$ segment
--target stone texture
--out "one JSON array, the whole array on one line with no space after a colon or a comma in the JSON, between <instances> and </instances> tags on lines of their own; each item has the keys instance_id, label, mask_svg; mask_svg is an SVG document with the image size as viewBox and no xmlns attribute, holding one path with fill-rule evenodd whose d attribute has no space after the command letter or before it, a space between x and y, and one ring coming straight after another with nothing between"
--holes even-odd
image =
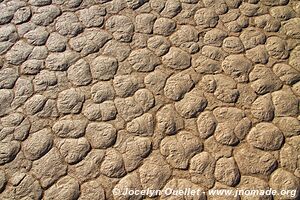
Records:
<instances>
[{"instance_id":1,"label":"stone texture","mask_svg":"<svg viewBox=\"0 0 300 200\"><path fill-rule=\"evenodd\" d=\"M252 175L256 174L265 175L269 175L275 170L277 166L277 162L275 157L271 154L267 152L250 147L249 147L245 145L235 150L234 155L235 158L238 166L240 170L243 175Z\"/></svg>"},{"instance_id":2,"label":"stone texture","mask_svg":"<svg viewBox=\"0 0 300 200\"><path fill-rule=\"evenodd\" d=\"M91 72L94 79L99 80L108 80L114 77L114 73L115 74L118 67L118 63L116 59L112 57L108 57L100 56L96 58L95 58L91 64Z\"/></svg>"},{"instance_id":3,"label":"stone texture","mask_svg":"<svg viewBox=\"0 0 300 200\"><path fill-rule=\"evenodd\" d=\"M273 73L271 69L264 67L266 66L260 65L256 65L250 74L251 87L253 88L256 93L261 95L266 93L275 91L281 88L282 84L279 78Z\"/></svg>"},{"instance_id":4,"label":"stone texture","mask_svg":"<svg viewBox=\"0 0 300 200\"><path fill-rule=\"evenodd\" d=\"M156 200L160 199L179 200L272 200L299 199L300 189L300 120L299 110L300 86L300 3L295 0L95 0L0 0L0 199L9 200L14 199L27 200L31 199L104 200ZM226 196L209 195L209 190L269 190L270 188L278 190L287 189L299 192L293 196L247 195ZM130 194L118 195L115 191L126 192L130 189L148 191L157 189L174 190L170 195L150 193L134 195ZM188 188L199 191L199 195L190 196L174 194Z\"/></svg>"},{"instance_id":5,"label":"stone texture","mask_svg":"<svg viewBox=\"0 0 300 200\"><path fill-rule=\"evenodd\" d=\"M128 58L128 62L131 64L133 69L140 72L148 72L153 71L156 66L160 64L160 61L158 57L152 52L146 48L142 49L132 51Z\"/></svg>"},{"instance_id":6,"label":"stone texture","mask_svg":"<svg viewBox=\"0 0 300 200\"><path fill-rule=\"evenodd\" d=\"M143 188L156 189L162 189L170 177L172 172L170 167L165 161L161 155L157 155L155 154L146 160L145 162L139 169L141 184Z\"/></svg>"},{"instance_id":7,"label":"stone texture","mask_svg":"<svg viewBox=\"0 0 300 200\"><path fill-rule=\"evenodd\" d=\"M235 164L235 160L232 158L220 158L216 163L215 172L214 174L217 180L220 182L229 186L233 186L237 184L239 181L240 177L240 173L236 163ZM226 176L223 175L226 174Z\"/></svg>"},{"instance_id":8,"label":"stone texture","mask_svg":"<svg viewBox=\"0 0 300 200\"><path fill-rule=\"evenodd\" d=\"M162 58L163 64L173 69L182 70L187 68L190 67L191 63L191 59L188 53L187 53L180 49L175 47L171 47L168 53Z\"/></svg>"},{"instance_id":9,"label":"stone texture","mask_svg":"<svg viewBox=\"0 0 300 200\"><path fill-rule=\"evenodd\" d=\"M25 157L30 160L36 160L43 156L44 155L52 148L53 142L53 137L51 133L52 132L47 129L43 129L39 131L29 135L29 136L23 143L22 149L23 149Z\"/></svg>"},{"instance_id":10,"label":"stone texture","mask_svg":"<svg viewBox=\"0 0 300 200\"><path fill-rule=\"evenodd\" d=\"M202 187L209 188L213 187L215 180L214 174L216 162L215 160L209 153L205 152L201 152L193 157L190 162L190 167L189 171L191 175L191 181L202 186Z\"/></svg>"},{"instance_id":11,"label":"stone texture","mask_svg":"<svg viewBox=\"0 0 300 200\"><path fill-rule=\"evenodd\" d=\"M284 137L280 130L275 126L271 123L260 123L251 129L247 137L249 143L256 147L260 149L267 150L276 150L280 149L284 139Z\"/></svg>"},{"instance_id":12,"label":"stone texture","mask_svg":"<svg viewBox=\"0 0 300 200\"><path fill-rule=\"evenodd\" d=\"M177 134L177 135L168 137L163 139L160 145L161 151L161 153L165 156L167 160L170 164L172 166L175 168L182 169L186 169L188 165L189 161L190 158L198 152L202 150L202 146L198 138L191 133L186 131L182 131Z\"/></svg>"},{"instance_id":13,"label":"stone texture","mask_svg":"<svg viewBox=\"0 0 300 200\"><path fill-rule=\"evenodd\" d=\"M73 88L72 89L68 89L63 91L60 93L59 92L57 103L58 110L62 113L66 114L73 113L79 113L81 110L84 99L84 96Z\"/></svg>"},{"instance_id":14,"label":"stone texture","mask_svg":"<svg viewBox=\"0 0 300 200\"><path fill-rule=\"evenodd\" d=\"M73 178L68 176L64 176L66 177L61 178L57 183L48 189L45 193L45 199L71 199L69 200L78 198L80 193L79 186L78 182Z\"/></svg>"},{"instance_id":15,"label":"stone texture","mask_svg":"<svg viewBox=\"0 0 300 200\"><path fill-rule=\"evenodd\" d=\"M297 199L299 196L299 179L289 172L281 168L278 169L272 173L269 183L270 187L271 187L278 190L296 190L296 194L294 195L289 194L283 195L279 195L281 196L277 198L286 199Z\"/></svg>"},{"instance_id":16,"label":"stone texture","mask_svg":"<svg viewBox=\"0 0 300 200\"><path fill-rule=\"evenodd\" d=\"M86 156L90 149L90 145L88 141L83 137L84 138L72 139L62 139L58 141L56 145L60 153L64 158L65 162L69 163L70 164L74 164L80 161Z\"/></svg>"},{"instance_id":17,"label":"stone texture","mask_svg":"<svg viewBox=\"0 0 300 200\"><path fill-rule=\"evenodd\" d=\"M53 149L40 159L35 161L33 164L32 172L40 181L40 183L43 188L51 186L55 182L61 177L67 174L67 165L64 164L62 158L59 153L57 149L53 148Z\"/></svg>"},{"instance_id":18,"label":"stone texture","mask_svg":"<svg viewBox=\"0 0 300 200\"><path fill-rule=\"evenodd\" d=\"M92 147L95 148L107 148L112 145L113 145L116 139L116 130L111 124L100 122L95 122L88 124L88 125L86 129L86 136L87 138L90 142Z\"/></svg>"}]
</instances>

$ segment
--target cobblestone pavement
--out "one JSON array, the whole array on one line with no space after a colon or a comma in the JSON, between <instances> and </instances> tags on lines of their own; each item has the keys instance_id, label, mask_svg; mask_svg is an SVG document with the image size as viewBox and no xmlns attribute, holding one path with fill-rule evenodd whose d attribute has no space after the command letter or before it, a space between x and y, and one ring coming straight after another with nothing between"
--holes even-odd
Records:
<instances>
[{"instance_id":1,"label":"cobblestone pavement","mask_svg":"<svg viewBox=\"0 0 300 200\"><path fill-rule=\"evenodd\" d=\"M199 200L212 199L272 200L272 196L242 197L222 197L203 195L197 197L177 196L134 196L113 194L112 189L123 191L127 188L146 190L195 188L205 192L211 189L251 189L300 190L300 123L299 108L300 86L300 2L295 0L49 0L0 0L0 200L29 200L33 199L58 200L112 200L131 199ZM276 196L277 200L300 199L299 195L294 197Z\"/></svg>"}]
</instances>

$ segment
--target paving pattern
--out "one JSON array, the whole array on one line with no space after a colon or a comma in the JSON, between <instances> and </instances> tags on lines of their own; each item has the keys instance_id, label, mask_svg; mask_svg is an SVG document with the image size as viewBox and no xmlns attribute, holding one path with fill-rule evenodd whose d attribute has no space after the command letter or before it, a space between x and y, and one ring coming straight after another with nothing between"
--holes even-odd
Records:
<instances>
[{"instance_id":1,"label":"paving pattern","mask_svg":"<svg viewBox=\"0 0 300 200\"><path fill-rule=\"evenodd\" d=\"M168 200L213 199L271 200L272 196L248 197L222 197L201 195L197 197L159 196L120 196L112 194L112 189L133 188L137 189L196 188L206 191L216 189L293 189L300 191L300 123L299 118L300 76L300 2L296 0L112 0L0 0L0 199L9 200L76 200L164 199ZM283 196L273 199L300 199L299 195L291 198Z\"/></svg>"}]
</instances>

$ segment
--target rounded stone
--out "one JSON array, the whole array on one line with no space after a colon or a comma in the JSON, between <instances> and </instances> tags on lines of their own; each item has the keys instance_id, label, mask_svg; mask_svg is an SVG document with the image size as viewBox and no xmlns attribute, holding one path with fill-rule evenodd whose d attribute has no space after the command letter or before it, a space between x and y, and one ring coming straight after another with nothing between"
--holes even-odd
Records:
<instances>
[{"instance_id":1,"label":"rounded stone","mask_svg":"<svg viewBox=\"0 0 300 200\"><path fill-rule=\"evenodd\" d=\"M134 29L134 25L130 18L126 16L122 15L114 15L107 19L105 26L106 27L108 31L112 32L113 35L115 39L121 42L130 42L132 39Z\"/></svg>"},{"instance_id":2,"label":"rounded stone","mask_svg":"<svg viewBox=\"0 0 300 200\"><path fill-rule=\"evenodd\" d=\"M160 131L164 134L168 135L172 135L184 127L184 122L180 115L176 112L174 112L175 108L174 105L169 104L167 105L166 105L159 110L156 115L156 119L159 132Z\"/></svg>"},{"instance_id":3,"label":"rounded stone","mask_svg":"<svg viewBox=\"0 0 300 200\"><path fill-rule=\"evenodd\" d=\"M186 94L185 95L183 99L175 103L175 107L178 112L182 117L187 118L192 118L196 116L201 112L204 110L207 105L207 100L200 91L195 91L192 91Z\"/></svg>"},{"instance_id":4,"label":"rounded stone","mask_svg":"<svg viewBox=\"0 0 300 200\"><path fill-rule=\"evenodd\" d=\"M190 167L189 172L191 175L191 181L201 186L206 188L210 188L214 186L215 180L214 174L216 161L215 160L209 153L205 152L201 152L193 157L190 162Z\"/></svg>"},{"instance_id":5,"label":"rounded stone","mask_svg":"<svg viewBox=\"0 0 300 200\"><path fill-rule=\"evenodd\" d=\"M116 93L116 95L120 96L121 97L127 97L132 95L139 89L140 85L140 83L138 77L131 75L118 75L120 76L115 76L113 80L113 86Z\"/></svg>"},{"instance_id":6,"label":"rounded stone","mask_svg":"<svg viewBox=\"0 0 300 200\"><path fill-rule=\"evenodd\" d=\"M162 56L166 54L169 50L171 46L171 44L167 38L163 36L153 36L148 39L147 44L148 48L154 52L157 56Z\"/></svg>"},{"instance_id":7,"label":"rounded stone","mask_svg":"<svg viewBox=\"0 0 300 200\"><path fill-rule=\"evenodd\" d=\"M244 30L243 30L240 36L240 38L245 48L246 49L250 49L255 47L260 44L264 44L266 40L266 37L264 33L258 29L256 28L250 27Z\"/></svg>"},{"instance_id":8,"label":"rounded stone","mask_svg":"<svg viewBox=\"0 0 300 200\"><path fill-rule=\"evenodd\" d=\"M197 119L197 125L200 138L201 138L205 139L209 137L213 134L215 130L217 125L217 121L214 116L210 111L205 111L199 115Z\"/></svg>"},{"instance_id":9,"label":"rounded stone","mask_svg":"<svg viewBox=\"0 0 300 200\"><path fill-rule=\"evenodd\" d=\"M251 112L255 118L259 119L261 121L270 121L274 118L275 114L275 109L273 104L271 95L269 94L264 94L266 95L259 96L253 103L251 107Z\"/></svg>"},{"instance_id":10,"label":"rounded stone","mask_svg":"<svg viewBox=\"0 0 300 200\"><path fill-rule=\"evenodd\" d=\"M76 179L70 176L66 176L62 178L61 178L56 184L51 187L46 191L45 190L44 198L45 200L56 199L77 199L80 195L80 186Z\"/></svg>"},{"instance_id":11,"label":"rounded stone","mask_svg":"<svg viewBox=\"0 0 300 200\"><path fill-rule=\"evenodd\" d=\"M190 75L186 74L185 75L181 74L176 74L167 79L164 89L164 92L165 96L172 100L177 101L181 99L194 85L194 83Z\"/></svg>"},{"instance_id":12,"label":"rounded stone","mask_svg":"<svg viewBox=\"0 0 300 200\"><path fill-rule=\"evenodd\" d=\"M223 40L229 35L226 32L218 28L214 28L206 32L203 39L204 44L211 45L211 46L215 46L219 47L222 46Z\"/></svg>"},{"instance_id":13,"label":"rounded stone","mask_svg":"<svg viewBox=\"0 0 300 200\"><path fill-rule=\"evenodd\" d=\"M299 178L296 177L291 173L281 168L280 168L275 171L272 174L269 181L270 187L276 190L296 190L296 194L294 195L288 194L284 195L280 195L282 199L292 199L296 200L299 196L300 185Z\"/></svg>"},{"instance_id":14,"label":"rounded stone","mask_svg":"<svg viewBox=\"0 0 300 200\"><path fill-rule=\"evenodd\" d=\"M39 131L29 135L29 136L22 144L22 149L26 158L30 160L36 160L40 158L48 152L52 148L53 142L53 135L52 135L50 130L46 129L43 129Z\"/></svg>"},{"instance_id":15,"label":"rounded stone","mask_svg":"<svg viewBox=\"0 0 300 200\"><path fill-rule=\"evenodd\" d=\"M83 25L80 23L78 18L74 13L70 12L65 12L60 16L58 17L56 23L55 22L55 27L58 33L59 33L62 35L70 37L73 37L77 35L83 31Z\"/></svg>"},{"instance_id":16,"label":"rounded stone","mask_svg":"<svg viewBox=\"0 0 300 200\"><path fill-rule=\"evenodd\" d=\"M154 108L155 102L155 98L153 94L147 89L140 89L135 92L134 97L135 101L143 108L144 112L145 112L149 111L153 106Z\"/></svg>"},{"instance_id":17,"label":"rounded stone","mask_svg":"<svg viewBox=\"0 0 300 200\"><path fill-rule=\"evenodd\" d=\"M252 83L251 82L251 87L253 88L256 93L261 95L278 90L282 87L282 83L280 79L275 75L271 69L266 67L263 65L255 65L253 69L249 75L249 79Z\"/></svg>"},{"instance_id":18,"label":"rounded stone","mask_svg":"<svg viewBox=\"0 0 300 200\"><path fill-rule=\"evenodd\" d=\"M93 148L107 148L113 145L116 139L117 133L116 129L110 124L109 123L101 122L93 122L89 124L88 125L86 129L86 133L85 135L88 140Z\"/></svg>"},{"instance_id":19,"label":"rounded stone","mask_svg":"<svg viewBox=\"0 0 300 200\"><path fill-rule=\"evenodd\" d=\"M273 66L273 71L281 80L282 81L288 85L292 85L300 80L300 73L289 65L284 63L278 63Z\"/></svg>"},{"instance_id":20,"label":"rounded stone","mask_svg":"<svg viewBox=\"0 0 300 200\"><path fill-rule=\"evenodd\" d=\"M84 97L83 94L79 93L80 92L73 88L62 91L58 95L57 105L59 112L60 112L64 114L74 113L78 113L80 112L84 101Z\"/></svg>"},{"instance_id":21,"label":"rounded stone","mask_svg":"<svg viewBox=\"0 0 300 200\"><path fill-rule=\"evenodd\" d=\"M68 75L68 79L74 84L80 86L86 85L90 83L92 80L92 76L89 65L85 60L81 59L74 64L69 67L67 71Z\"/></svg>"},{"instance_id":22,"label":"rounded stone","mask_svg":"<svg viewBox=\"0 0 300 200\"><path fill-rule=\"evenodd\" d=\"M38 8L37 10L33 15L31 19L32 22L38 25L45 26L46 26L52 23L56 17L57 17L61 14L61 10L55 5L46 5L48 6L43 6Z\"/></svg>"},{"instance_id":23,"label":"rounded stone","mask_svg":"<svg viewBox=\"0 0 300 200\"><path fill-rule=\"evenodd\" d=\"M162 10L161 14L163 17L172 18L176 16L182 9L181 2L178 0L167 0L165 3L164 9Z\"/></svg>"},{"instance_id":24,"label":"rounded stone","mask_svg":"<svg viewBox=\"0 0 300 200\"><path fill-rule=\"evenodd\" d=\"M162 189L167 182L167 181L170 177L172 173L172 171L171 167L167 164L165 160L161 155L153 154L153 155L146 160L145 160L143 165L140 167L138 171L140 175L140 181L143 188L147 188L157 190Z\"/></svg>"},{"instance_id":25,"label":"rounded stone","mask_svg":"<svg viewBox=\"0 0 300 200\"><path fill-rule=\"evenodd\" d=\"M53 132L59 137L64 138L77 138L83 136L85 132L85 129L87 125L87 121L85 120L69 120L65 119L67 120L60 120L55 123L52 127Z\"/></svg>"},{"instance_id":26,"label":"rounded stone","mask_svg":"<svg viewBox=\"0 0 300 200\"><path fill-rule=\"evenodd\" d=\"M272 98L275 109L275 116L295 116L298 114L299 110L299 99L295 96L291 90L286 88L285 90L275 91L277 92L272 93Z\"/></svg>"},{"instance_id":27,"label":"rounded stone","mask_svg":"<svg viewBox=\"0 0 300 200\"><path fill-rule=\"evenodd\" d=\"M37 27L37 28L31 31L27 32L24 36L30 44L35 45L44 45L46 42L49 36L49 34L46 29L47 28L41 27Z\"/></svg>"},{"instance_id":28,"label":"rounded stone","mask_svg":"<svg viewBox=\"0 0 300 200\"><path fill-rule=\"evenodd\" d=\"M289 20L288 20L286 24L285 22L284 29L285 31L287 36L288 36L292 38L299 39L300 37L300 28L298 27L299 21L300 23L300 18L293 18Z\"/></svg>"},{"instance_id":29,"label":"rounded stone","mask_svg":"<svg viewBox=\"0 0 300 200\"><path fill-rule=\"evenodd\" d=\"M291 51L288 63L295 69L299 72L300 70L300 62L298 58L299 58L300 54L300 46L295 47L292 51Z\"/></svg>"},{"instance_id":30,"label":"rounded stone","mask_svg":"<svg viewBox=\"0 0 300 200\"><path fill-rule=\"evenodd\" d=\"M154 120L152 115L148 113L145 113L145 114L132 120L131 122L127 123L126 129L132 134L140 136L152 136L154 132Z\"/></svg>"},{"instance_id":31,"label":"rounded stone","mask_svg":"<svg viewBox=\"0 0 300 200\"><path fill-rule=\"evenodd\" d=\"M64 158L65 161L70 164L74 164L80 161L86 156L90 149L90 145L88 141L83 136L82 138L74 139L62 139L58 141L56 145L61 154Z\"/></svg>"},{"instance_id":32,"label":"rounded stone","mask_svg":"<svg viewBox=\"0 0 300 200\"><path fill-rule=\"evenodd\" d=\"M131 64L133 69L140 72L149 72L154 70L156 66L160 64L161 61L160 60L153 52L146 48L142 48L144 49L134 50L132 51L127 60Z\"/></svg>"},{"instance_id":33,"label":"rounded stone","mask_svg":"<svg viewBox=\"0 0 300 200\"><path fill-rule=\"evenodd\" d=\"M101 103L108 100L113 100L115 95L115 92L111 82L104 81L94 84L91 88L91 92L93 101L96 103Z\"/></svg>"},{"instance_id":34,"label":"rounded stone","mask_svg":"<svg viewBox=\"0 0 300 200\"><path fill-rule=\"evenodd\" d=\"M151 34L153 30L153 26L156 19L156 16L152 14L144 13L136 16L135 20L136 26L136 31L142 33Z\"/></svg>"},{"instance_id":35,"label":"rounded stone","mask_svg":"<svg viewBox=\"0 0 300 200\"><path fill-rule=\"evenodd\" d=\"M137 117L141 116L144 112L142 106L136 102L134 98L132 97L129 97L125 98L116 98L114 101L118 113L121 118L127 122L132 120Z\"/></svg>"},{"instance_id":36,"label":"rounded stone","mask_svg":"<svg viewBox=\"0 0 300 200\"><path fill-rule=\"evenodd\" d=\"M107 151L103 161L100 168L101 173L108 177L115 178L119 178L123 177L126 173L123 159L121 154L117 151L113 149Z\"/></svg>"},{"instance_id":37,"label":"rounded stone","mask_svg":"<svg viewBox=\"0 0 300 200\"><path fill-rule=\"evenodd\" d=\"M115 58L111 57L101 56L96 57L91 64L91 69L92 77L97 80L108 80L113 78L117 70L118 66L118 62Z\"/></svg>"},{"instance_id":38,"label":"rounded stone","mask_svg":"<svg viewBox=\"0 0 300 200\"><path fill-rule=\"evenodd\" d=\"M240 82L244 82L248 81L249 77L248 78L249 74L253 67L251 61L247 59L244 55L230 55L226 57L222 63L222 68L226 74L228 74L237 81Z\"/></svg>"},{"instance_id":39,"label":"rounded stone","mask_svg":"<svg viewBox=\"0 0 300 200\"><path fill-rule=\"evenodd\" d=\"M263 150L267 150L271 151L280 149L283 143L284 139L284 137L282 133L276 126L271 123L267 123L263 122L258 124L250 130L250 131L247 137L247 141L255 147L256 147Z\"/></svg>"},{"instance_id":40,"label":"rounded stone","mask_svg":"<svg viewBox=\"0 0 300 200\"><path fill-rule=\"evenodd\" d=\"M105 190L104 190L102 185L96 180L92 180L84 183L80 186L81 188L81 193L79 199L80 200L93 200L106 199Z\"/></svg>"},{"instance_id":41,"label":"rounded stone","mask_svg":"<svg viewBox=\"0 0 300 200\"><path fill-rule=\"evenodd\" d=\"M172 34L175 30L176 28L176 24L174 20L166 18L159 18L155 21L153 29L154 34L162 35L164 36L168 36Z\"/></svg>"},{"instance_id":42,"label":"rounded stone","mask_svg":"<svg viewBox=\"0 0 300 200\"><path fill-rule=\"evenodd\" d=\"M182 70L187 68L190 67L191 63L191 58L189 54L179 48L173 47L171 47L168 53L162 57L162 61L166 66L172 68L170 69Z\"/></svg>"},{"instance_id":43,"label":"rounded stone","mask_svg":"<svg viewBox=\"0 0 300 200\"><path fill-rule=\"evenodd\" d=\"M266 42L265 46L267 50L270 55L271 56L277 59L284 59L288 57L289 55L289 53L286 41L281 38L273 36L274 37L269 37L266 41Z\"/></svg>"},{"instance_id":44,"label":"rounded stone","mask_svg":"<svg viewBox=\"0 0 300 200\"><path fill-rule=\"evenodd\" d=\"M95 5L88 8L89 9L84 9L79 11L79 20L87 27L100 27L104 23L104 19L103 17L106 13L105 9L98 5Z\"/></svg>"},{"instance_id":45,"label":"rounded stone","mask_svg":"<svg viewBox=\"0 0 300 200\"><path fill-rule=\"evenodd\" d=\"M160 144L160 151L162 155L166 156L166 159L168 163L172 166L177 169L186 169L188 166L189 161L194 155L202 150L202 146L199 140L196 136L193 135L193 133L185 131L181 131L176 135L167 137L162 140Z\"/></svg>"},{"instance_id":46,"label":"rounded stone","mask_svg":"<svg viewBox=\"0 0 300 200\"><path fill-rule=\"evenodd\" d=\"M238 187L243 190L249 190L249 188L260 191L264 190L265 191L270 189L268 183L261 179L256 177L248 176L241 176L241 179L239 184ZM255 194L251 195L243 195L243 199L248 200L263 200L261 199L268 200L273 200L272 195L265 194L261 195L258 195Z\"/></svg>"},{"instance_id":47,"label":"rounded stone","mask_svg":"<svg viewBox=\"0 0 300 200\"><path fill-rule=\"evenodd\" d=\"M198 10L197 11L195 14L194 19L197 25L201 26L205 28L212 28L216 26L218 22L219 18L214 9L210 8L202 8Z\"/></svg>"},{"instance_id":48,"label":"rounded stone","mask_svg":"<svg viewBox=\"0 0 300 200\"><path fill-rule=\"evenodd\" d=\"M229 186L234 186L239 183L240 179L240 173L237 165L234 159L235 158L219 158L221 159L217 160L214 174L216 178L216 180L220 181L220 182ZM225 175L227 176L224 176Z\"/></svg>"},{"instance_id":49,"label":"rounded stone","mask_svg":"<svg viewBox=\"0 0 300 200\"><path fill-rule=\"evenodd\" d=\"M2 165L11 162L16 156L19 153L20 149L20 143L16 141L9 142L5 142L1 141L0 144L0 165Z\"/></svg>"},{"instance_id":50,"label":"rounded stone","mask_svg":"<svg viewBox=\"0 0 300 200\"><path fill-rule=\"evenodd\" d=\"M271 154L268 152L264 151L251 147L247 145L243 145L234 150L234 157L239 169L241 173L241 174L248 175L256 175L261 174L259 175L267 176L271 174L277 167L277 161L275 157Z\"/></svg>"},{"instance_id":51,"label":"rounded stone","mask_svg":"<svg viewBox=\"0 0 300 200\"><path fill-rule=\"evenodd\" d=\"M296 136L300 134L300 122L297 118L291 117L278 117L280 118L275 118L273 121L274 124L281 130L285 137L291 137Z\"/></svg>"},{"instance_id":52,"label":"rounded stone","mask_svg":"<svg viewBox=\"0 0 300 200\"><path fill-rule=\"evenodd\" d=\"M152 148L152 144L149 138L135 137L130 137L124 141L121 145L119 149L123 156L124 164L125 168L127 172L130 172L136 169L141 165L143 161L150 153Z\"/></svg>"}]
</instances>

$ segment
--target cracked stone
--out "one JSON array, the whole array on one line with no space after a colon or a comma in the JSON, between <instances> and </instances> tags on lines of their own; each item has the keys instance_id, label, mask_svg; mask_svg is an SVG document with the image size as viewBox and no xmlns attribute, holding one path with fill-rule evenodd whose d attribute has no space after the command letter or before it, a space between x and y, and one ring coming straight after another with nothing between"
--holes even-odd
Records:
<instances>
[{"instance_id":1,"label":"cracked stone","mask_svg":"<svg viewBox=\"0 0 300 200\"><path fill-rule=\"evenodd\" d=\"M176 26L176 24L174 20L167 18L162 18L164 17L160 18L159 18L155 21L153 29L153 33L156 34L164 36L168 36L175 32Z\"/></svg>"},{"instance_id":2,"label":"cracked stone","mask_svg":"<svg viewBox=\"0 0 300 200\"><path fill-rule=\"evenodd\" d=\"M148 156L151 150L152 145L150 140L147 138L137 137L133 137L135 138L130 138L126 139L120 148L120 152L124 155L123 158L126 171L132 171L139 167L144 159Z\"/></svg>"},{"instance_id":3,"label":"cracked stone","mask_svg":"<svg viewBox=\"0 0 300 200\"><path fill-rule=\"evenodd\" d=\"M0 156L1 154L0 160L0 164L2 165L12 161L16 156L20 150L20 143L15 141L9 142L5 142L1 141L0 144Z\"/></svg>"},{"instance_id":4,"label":"cracked stone","mask_svg":"<svg viewBox=\"0 0 300 200\"><path fill-rule=\"evenodd\" d=\"M57 18L55 25L57 32L64 36L74 37L83 31L83 26L79 21L78 17L73 13L69 12L66 12Z\"/></svg>"},{"instance_id":5,"label":"cracked stone","mask_svg":"<svg viewBox=\"0 0 300 200\"><path fill-rule=\"evenodd\" d=\"M75 85L81 86L89 84L92 80L92 75L90 70L90 66L85 60L81 59L82 60L79 60L74 64L69 67L67 71L68 75L68 79L72 81Z\"/></svg>"},{"instance_id":6,"label":"cracked stone","mask_svg":"<svg viewBox=\"0 0 300 200\"><path fill-rule=\"evenodd\" d=\"M185 94L184 98L181 100L175 103L175 107L178 112L182 117L189 118L195 117L196 115L204 110L207 105L207 101L206 99L200 91L196 91L196 90Z\"/></svg>"},{"instance_id":7,"label":"cracked stone","mask_svg":"<svg viewBox=\"0 0 300 200\"><path fill-rule=\"evenodd\" d=\"M270 68L266 68L265 66L261 65L256 65L251 72L249 76L249 78L252 83L251 82L251 86L255 91L256 93L261 95L266 93L275 91L281 88L282 86L282 84L280 80L273 72Z\"/></svg>"},{"instance_id":8,"label":"cracked stone","mask_svg":"<svg viewBox=\"0 0 300 200\"><path fill-rule=\"evenodd\" d=\"M140 179L142 187L151 189L156 190L162 189L171 175L171 169L170 167L161 156L157 155L153 155L145 161L143 165L139 168Z\"/></svg>"},{"instance_id":9,"label":"cracked stone","mask_svg":"<svg viewBox=\"0 0 300 200\"><path fill-rule=\"evenodd\" d=\"M175 108L174 106L170 104L171 105L166 105L158 111L156 116L156 120L158 124L158 129L163 133L169 135L175 134L178 131L184 127L184 122L180 115L176 112L174 113Z\"/></svg>"}]
</instances>

